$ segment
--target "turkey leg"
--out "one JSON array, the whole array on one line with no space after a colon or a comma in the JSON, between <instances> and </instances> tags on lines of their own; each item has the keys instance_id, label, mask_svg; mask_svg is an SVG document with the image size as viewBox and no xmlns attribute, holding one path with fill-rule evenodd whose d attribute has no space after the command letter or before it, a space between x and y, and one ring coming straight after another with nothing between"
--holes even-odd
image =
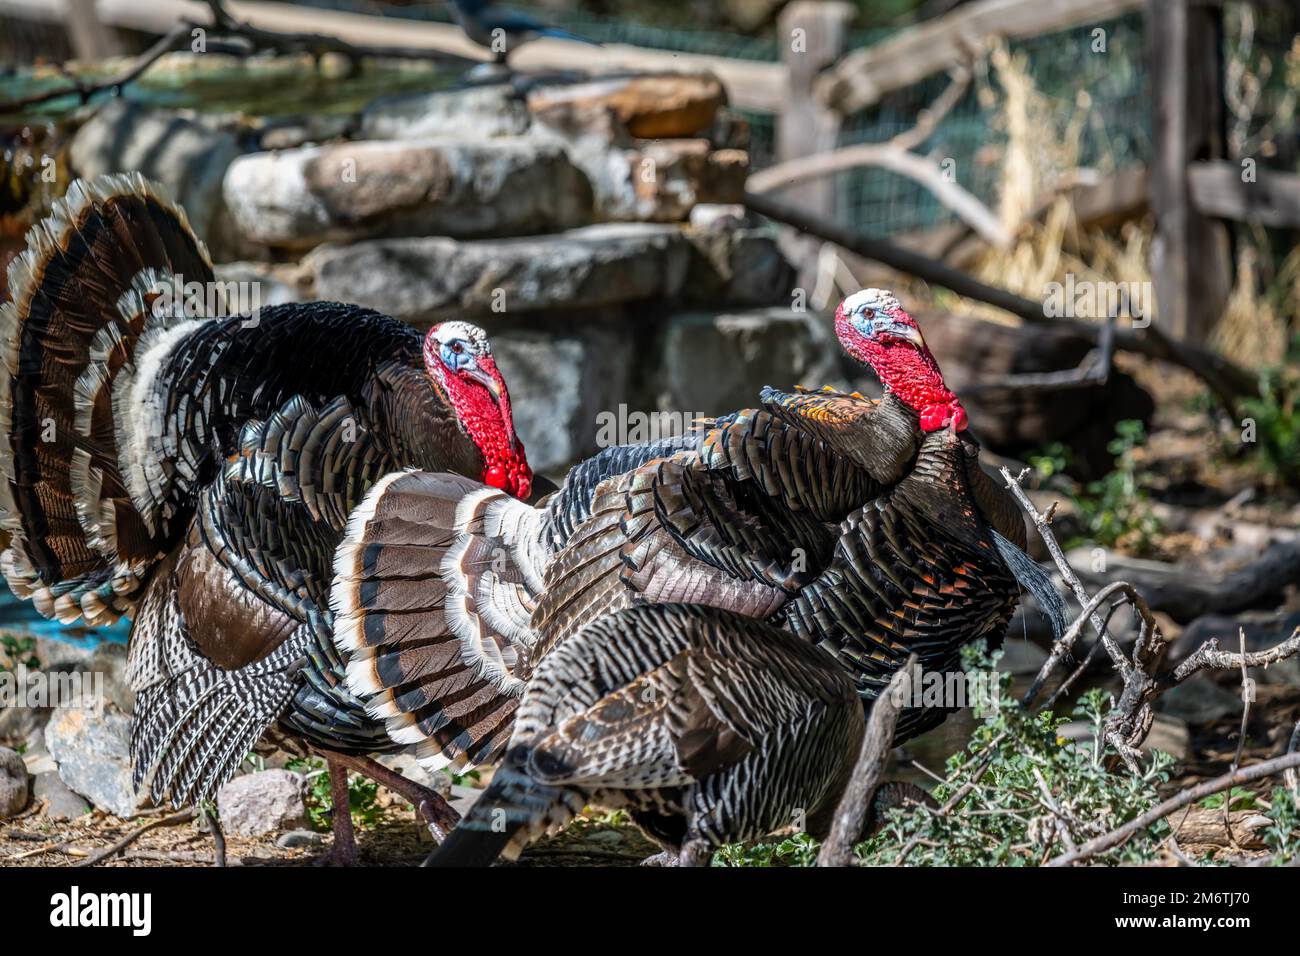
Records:
<instances>
[{"instance_id":1,"label":"turkey leg","mask_svg":"<svg viewBox=\"0 0 1300 956\"><path fill-rule=\"evenodd\" d=\"M327 865L342 866L355 866L358 862L358 853L350 809L350 800L346 765L338 758L342 756L331 752L325 752L330 778L332 802L332 825L334 840L331 852L321 861Z\"/></svg>"},{"instance_id":2,"label":"turkey leg","mask_svg":"<svg viewBox=\"0 0 1300 956\"><path fill-rule=\"evenodd\" d=\"M332 776L335 762L341 767L353 770L366 776L404 798L413 805L435 838L441 843L461 818L440 794L409 779L368 757L360 757L329 751L321 751L330 763Z\"/></svg>"}]
</instances>

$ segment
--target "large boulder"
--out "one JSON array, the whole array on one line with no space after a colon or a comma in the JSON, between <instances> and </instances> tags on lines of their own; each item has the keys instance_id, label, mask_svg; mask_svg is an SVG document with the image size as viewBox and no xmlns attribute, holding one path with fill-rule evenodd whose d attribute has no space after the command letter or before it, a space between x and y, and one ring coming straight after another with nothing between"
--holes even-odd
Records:
<instances>
[{"instance_id":1,"label":"large boulder","mask_svg":"<svg viewBox=\"0 0 1300 956\"><path fill-rule=\"evenodd\" d=\"M445 237L380 239L345 245L327 245L313 251L304 263L315 299L353 302L420 325L445 319L553 309L576 310L652 298L671 298L680 291L688 269L690 250L679 229L673 226L630 223L593 226L541 237L461 242Z\"/></svg>"},{"instance_id":2,"label":"large boulder","mask_svg":"<svg viewBox=\"0 0 1300 956\"><path fill-rule=\"evenodd\" d=\"M698 311L678 314L669 319L664 336L660 378L664 388L664 400L670 408L710 415L754 406L764 384L788 390L795 384L816 388L836 376L836 345L829 323L817 315L781 307L732 312Z\"/></svg>"},{"instance_id":3,"label":"large boulder","mask_svg":"<svg viewBox=\"0 0 1300 956\"><path fill-rule=\"evenodd\" d=\"M430 137L461 137L469 139L522 135L528 131L531 119L525 100L508 84L500 84L475 88L395 94L378 98L366 106L360 117L360 139L420 139Z\"/></svg>"},{"instance_id":4,"label":"large boulder","mask_svg":"<svg viewBox=\"0 0 1300 956\"><path fill-rule=\"evenodd\" d=\"M578 126L586 119L612 114L631 136L648 139L689 137L697 135L709 127L726 97L722 83L712 74L665 73L592 79L588 82L566 85L541 85L530 91L527 100L528 109L541 121L554 125Z\"/></svg>"},{"instance_id":5,"label":"large boulder","mask_svg":"<svg viewBox=\"0 0 1300 956\"><path fill-rule=\"evenodd\" d=\"M703 228L691 228L685 233L695 253L684 289L687 301L704 305L736 307L760 306L791 302L796 271L786 258L772 230L760 227L736 226L724 219L715 221ZM708 206L701 209L726 209L728 206Z\"/></svg>"},{"instance_id":6,"label":"large boulder","mask_svg":"<svg viewBox=\"0 0 1300 956\"><path fill-rule=\"evenodd\" d=\"M590 220L591 206L589 185L560 144L513 138L473 141L449 138L436 140L351 142L251 154L232 163L225 176L224 197L234 224L246 241L259 246L306 249L325 242L379 236L439 235L461 237L516 235L573 227Z\"/></svg>"},{"instance_id":7,"label":"large boulder","mask_svg":"<svg viewBox=\"0 0 1300 956\"><path fill-rule=\"evenodd\" d=\"M506 331L492 334L493 350L504 377L510 384L515 424L526 445L530 465L539 472L552 472L596 452L596 416L625 400L634 359L632 343L626 334L598 324L586 324L572 332Z\"/></svg>"},{"instance_id":8,"label":"large boulder","mask_svg":"<svg viewBox=\"0 0 1300 956\"><path fill-rule=\"evenodd\" d=\"M57 766L60 777L72 790L88 799L94 806L123 818L133 817L138 809L136 793L132 784L130 762L130 718L110 705L101 709L62 707L56 710L45 730L46 747Z\"/></svg>"},{"instance_id":9,"label":"large boulder","mask_svg":"<svg viewBox=\"0 0 1300 956\"><path fill-rule=\"evenodd\" d=\"M177 111L153 110L122 98L105 105L75 133L69 151L70 164L77 175L88 178L111 172L139 172L165 186L175 200L183 206L196 233L218 252L228 243L222 212L222 183L228 167L243 151L237 132L214 121Z\"/></svg>"}]
</instances>

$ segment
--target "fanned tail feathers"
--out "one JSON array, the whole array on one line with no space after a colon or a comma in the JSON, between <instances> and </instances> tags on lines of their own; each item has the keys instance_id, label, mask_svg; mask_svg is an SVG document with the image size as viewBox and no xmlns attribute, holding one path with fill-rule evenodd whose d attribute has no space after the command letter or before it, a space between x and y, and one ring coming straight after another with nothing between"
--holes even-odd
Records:
<instances>
[{"instance_id":1,"label":"fanned tail feathers","mask_svg":"<svg viewBox=\"0 0 1300 956\"><path fill-rule=\"evenodd\" d=\"M3 354L0 369L0 525L12 538L0 564L15 594L30 599L42 614L69 623L82 616L91 625L111 623L135 604L150 566L158 560L170 532L157 508L163 464L141 450L139 429L147 427L148 386L170 341L198 322L186 316L182 301L159 302L159 289L171 289L174 278L207 283L214 277L207 252L191 230L184 213L158 187L134 173L75 181L47 218L29 230L27 250L8 267L12 300L0 307Z\"/></svg>"},{"instance_id":2,"label":"fanned tail feathers","mask_svg":"<svg viewBox=\"0 0 1300 956\"><path fill-rule=\"evenodd\" d=\"M543 512L459 475L400 471L379 480L352 514L343 541L336 552L332 593L335 645L347 660L347 683L373 716L384 719L393 741L413 745L426 768L467 767L493 760L507 740L523 684L513 673L519 656L534 640L528 623L540 581Z\"/></svg>"}]
</instances>

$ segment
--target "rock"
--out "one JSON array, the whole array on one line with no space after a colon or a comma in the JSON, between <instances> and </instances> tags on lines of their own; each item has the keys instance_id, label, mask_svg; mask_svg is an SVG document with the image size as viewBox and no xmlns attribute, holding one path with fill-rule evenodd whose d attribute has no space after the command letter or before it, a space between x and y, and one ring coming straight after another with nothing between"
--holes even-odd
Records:
<instances>
[{"instance_id":1,"label":"rock","mask_svg":"<svg viewBox=\"0 0 1300 956\"><path fill-rule=\"evenodd\" d=\"M219 250L224 245L224 225L220 222L222 207L222 182L229 165L242 151L237 134L177 111L152 110L126 99L116 99L104 105L78 130L71 143L69 156L72 167L80 177L92 177L111 172L137 171L167 187L173 198L185 208L190 222L198 235Z\"/></svg>"},{"instance_id":2,"label":"rock","mask_svg":"<svg viewBox=\"0 0 1300 956\"><path fill-rule=\"evenodd\" d=\"M644 144L636 148L593 146L588 142L570 146L570 155L591 181L597 218L609 221L673 222L686 220L697 203L726 204L740 201L748 171L748 154L739 150L714 150L706 139L692 140L670 140Z\"/></svg>"},{"instance_id":3,"label":"rock","mask_svg":"<svg viewBox=\"0 0 1300 956\"><path fill-rule=\"evenodd\" d=\"M320 835L310 830L294 830L281 834L276 841L276 846L284 849L307 848L317 848L323 846L323 841Z\"/></svg>"},{"instance_id":4,"label":"rock","mask_svg":"<svg viewBox=\"0 0 1300 956\"><path fill-rule=\"evenodd\" d=\"M264 123L258 134L258 144L261 150L284 150L343 138L351 132L354 116L348 115L317 113L269 120Z\"/></svg>"},{"instance_id":5,"label":"rock","mask_svg":"<svg viewBox=\"0 0 1300 956\"><path fill-rule=\"evenodd\" d=\"M414 755L408 752L377 755L374 759L387 768L425 787L444 794L448 792L450 785L450 778L444 773L431 774L422 767Z\"/></svg>"},{"instance_id":6,"label":"rock","mask_svg":"<svg viewBox=\"0 0 1300 956\"><path fill-rule=\"evenodd\" d=\"M522 135L529 129L531 118L525 102L508 83L475 88L396 94L378 98L366 106L361 115L359 139L420 139L430 137L461 137L469 139Z\"/></svg>"},{"instance_id":7,"label":"rock","mask_svg":"<svg viewBox=\"0 0 1300 956\"><path fill-rule=\"evenodd\" d=\"M453 785L451 789L451 797L449 802L453 809L463 818L483 794L485 790L461 785Z\"/></svg>"},{"instance_id":8,"label":"rock","mask_svg":"<svg viewBox=\"0 0 1300 956\"><path fill-rule=\"evenodd\" d=\"M442 140L350 142L244 156L232 164L225 176L224 195L234 224L246 241L263 246L306 249L326 241L385 236L442 235L464 237L523 234L572 227L590 220L591 201L586 179L569 160L561 144L518 139Z\"/></svg>"},{"instance_id":9,"label":"rock","mask_svg":"<svg viewBox=\"0 0 1300 956\"><path fill-rule=\"evenodd\" d=\"M686 235L695 252L684 290L689 301L702 304L741 307L790 303L796 271L786 258L776 238L770 231L760 228L718 228L703 230L688 229ZM726 206L709 206L715 210Z\"/></svg>"},{"instance_id":10,"label":"rock","mask_svg":"<svg viewBox=\"0 0 1300 956\"><path fill-rule=\"evenodd\" d=\"M529 92L527 103L529 111L540 120L552 125L572 126L582 118L611 113L634 138L657 139L695 136L710 126L726 97L722 83L712 74L670 74L593 79L587 83L541 86Z\"/></svg>"},{"instance_id":11,"label":"rock","mask_svg":"<svg viewBox=\"0 0 1300 956\"><path fill-rule=\"evenodd\" d=\"M46 728L45 737L47 749L58 767L59 775L67 786L90 801L94 806L125 819L134 816L138 808L130 770L130 718L110 705L97 712L93 709L62 707L57 709Z\"/></svg>"},{"instance_id":12,"label":"rock","mask_svg":"<svg viewBox=\"0 0 1300 956\"><path fill-rule=\"evenodd\" d=\"M1004 672L1018 675L1036 675L1048 658L1047 652L1037 644L1027 640L1008 637L1002 644L1002 655L997 669Z\"/></svg>"},{"instance_id":13,"label":"rock","mask_svg":"<svg viewBox=\"0 0 1300 956\"><path fill-rule=\"evenodd\" d=\"M253 302L256 308L302 301L302 295L295 282L293 268L274 264L241 261L216 265L214 269L217 280L223 283L239 283L244 285L239 301Z\"/></svg>"},{"instance_id":14,"label":"rock","mask_svg":"<svg viewBox=\"0 0 1300 956\"><path fill-rule=\"evenodd\" d=\"M50 712L49 708L22 706L0 706L0 746L16 746L24 744L35 734L41 731L48 720Z\"/></svg>"},{"instance_id":15,"label":"rock","mask_svg":"<svg viewBox=\"0 0 1300 956\"><path fill-rule=\"evenodd\" d=\"M786 389L798 384L817 388L834 374L837 350L829 323L812 314L780 308L735 312L686 312L668 319L659 372L667 407L710 415L753 406L763 385L771 385Z\"/></svg>"},{"instance_id":16,"label":"rock","mask_svg":"<svg viewBox=\"0 0 1300 956\"><path fill-rule=\"evenodd\" d=\"M726 230L738 227L746 223L748 218L745 206L740 203L698 203L692 208L689 218L689 223L693 230L704 232L712 230Z\"/></svg>"},{"instance_id":17,"label":"rock","mask_svg":"<svg viewBox=\"0 0 1300 956\"><path fill-rule=\"evenodd\" d=\"M1141 748L1143 753L1150 755L1153 750L1158 750L1168 754L1180 761L1186 758L1189 751L1190 733L1186 722L1167 713L1156 715L1148 735Z\"/></svg>"},{"instance_id":18,"label":"rock","mask_svg":"<svg viewBox=\"0 0 1300 956\"><path fill-rule=\"evenodd\" d=\"M226 832L244 836L261 836L284 830L303 829L308 821L303 792L305 779L299 774L280 769L272 769L235 777L224 785L219 792L217 801L219 818Z\"/></svg>"},{"instance_id":19,"label":"rock","mask_svg":"<svg viewBox=\"0 0 1300 956\"><path fill-rule=\"evenodd\" d=\"M28 772L22 757L15 751L5 747L0 747L0 819L6 819L22 812L27 806L29 795Z\"/></svg>"},{"instance_id":20,"label":"rock","mask_svg":"<svg viewBox=\"0 0 1300 956\"><path fill-rule=\"evenodd\" d=\"M634 357L629 336L599 326L585 325L571 333L505 332L492 335L493 349L504 377L510 383L516 429L525 439L529 461L535 470L546 472L568 465L597 451L598 416L625 401Z\"/></svg>"},{"instance_id":21,"label":"rock","mask_svg":"<svg viewBox=\"0 0 1300 956\"><path fill-rule=\"evenodd\" d=\"M127 645L115 643L103 643L96 647L88 663L88 670L93 674L102 674L104 701L111 704L124 714L133 714L135 693L131 688L126 674L127 660Z\"/></svg>"},{"instance_id":22,"label":"rock","mask_svg":"<svg viewBox=\"0 0 1300 956\"><path fill-rule=\"evenodd\" d=\"M314 284L313 298L353 302L411 322L425 324L444 319L560 308L567 312L643 299L672 297L681 289L691 254L679 228L649 224L611 224L582 228L551 236L466 242L441 237L371 240L344 246L328 245L313 251L303 265Z\"/></svg>"},{"instance_id":23,"label":"rock","mask_svg":"<svg viewBox=\"0 0 1300 956\"><path fill-rule=\"evenodd\" d=\"M56 771L48 771L35 775L32 798L34 802L44 802L42 815L52 820L59 821L76 819L91 810L90 804L66 785Z\"/></svg>"},{"instance_id":24,"label":"rock","mask_svg":"<svg viewBox=\"0 0 1300 956\"><path fill-rule=\"evenodd\" d=\"M1239 693L1234 693L1218 685L1205 674L1201 672L1164 693L1156 702L1156 708L1160 713L1180 719L1191 725L1209 724L1227 716L1240 714L1243 704Z\"/></svg>"}]
</instances>

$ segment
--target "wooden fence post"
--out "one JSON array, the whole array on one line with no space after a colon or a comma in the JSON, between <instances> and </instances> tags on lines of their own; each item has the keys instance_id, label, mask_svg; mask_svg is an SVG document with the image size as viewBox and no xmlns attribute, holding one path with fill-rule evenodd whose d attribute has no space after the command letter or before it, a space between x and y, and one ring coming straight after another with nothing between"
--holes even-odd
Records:
<instances>
[{"instance_id":1,"label":"wooden fence post","mask_svg":"<svg viewBox=\"0 0 1300 956\"><path fill-rule=\"evenodd\" d=\"M125 51L112 29L100 21L96 7L96 0L66 0L65 23L70 43L77 58L82 61L91 62L122 55Z\"/></svg>"},{"instance_id":2,"label":"wooden fence post","mask_svg":"<svg viewBox=\"0 0 1300 956\"><path fill-rule=\"evenodd\" d=\"M1184 0L1145 0L1145 26L1152 98L1153 155L1150 193L1157 226L1150 257L1159 317L1166 334L1193 345L1206 343L1223 312L1231 287L1231 247L1226 226L1197 212L1192 202L1188 167L1192 162L1218 159L1224 155L1224 101L1221 14L1217 8Z\"/></svg>"},{"instance_id":3,"label":"wooden fence post","mask_svg":"<svg viewBox=\"0 0 1300 956\"><path fill-rule=\"evenodd\" d=\"M778 35L782 60L788 70L787 96L782 111L776 118L776 161L781 162L833 149L838 145L841 117L814 95L815 86L823 71L844 53L847 27L856 11L852 5L845 2L817 0L796 0L784 8L779 18ZM825 177L781 190L778 195L802 209L833 220L837 215L835 177ZM803 255L798 255L799 285L809 289L815 278L816 250L820 243L797 242Z\"/></svg>"}]
</instances>

